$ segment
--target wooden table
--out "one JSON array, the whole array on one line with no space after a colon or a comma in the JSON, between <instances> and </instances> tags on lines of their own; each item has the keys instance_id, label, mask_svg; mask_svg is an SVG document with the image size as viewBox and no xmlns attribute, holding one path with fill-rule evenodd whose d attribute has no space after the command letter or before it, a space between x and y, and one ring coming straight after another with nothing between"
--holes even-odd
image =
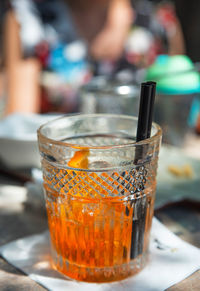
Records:
<instances>
[{"instance_id":1,"label":"wooden table","mask_svg":"<svg viewBox=\"0 0 200 291\"><path fill-rule=\"evenodd\" d=\"M13 197L12 189L7 189L5 185L14 185L20 187L23 183L18 182L3 175L0 175L0 245L4 244L19 238L44 231L47 227L45 212L30 208L30 206L24 204L20 199L20 195L23 196L24 187L18 188L15 188L19 190L18 201L14 198L5 198L4 191L10 192ZM156 211L155 214L167 227L177 235L200 248L200 204L187 202L186 201L182 203L172 204ZM27 276L9 264L2 258L0 256L0 291L40 291L45 290L45 288L36 283ZM168 289L171 291L186 290L195 291L200 290L200 271L197 271L185 280Z\"/></svg>"}]
</instances>

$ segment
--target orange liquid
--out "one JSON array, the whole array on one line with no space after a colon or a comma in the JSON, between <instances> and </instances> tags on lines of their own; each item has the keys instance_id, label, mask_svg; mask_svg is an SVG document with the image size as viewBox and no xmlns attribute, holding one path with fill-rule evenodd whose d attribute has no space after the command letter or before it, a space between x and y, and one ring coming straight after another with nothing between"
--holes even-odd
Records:
<instances>
[{"instance_id":1,"label":"orange liquid","mask_svg":"<svg viewBox=\"0 0 200 291\"><path fill-rule=\"evenodd\" d=\"M47 211L53 254L53 264L59 271L68 276L78 280L94 282L102 282L122 279L130 275L139 271L140 267L135 267L136 261L130 259L132 226L133 222L134 208L130 201L123 201L118 197L107 197L110 190L108 184L95 173L90 173L86 171L66 170L61 169L58 173L66 183L65 189L57 187L58 191L53 190L48 181L44 181L44 185L47 199ZM147 210L146 210L143 251L145 257L148 247L148 241L151 224L152 214L152 199L149 198ZM79 168L82 164L87 167L87 160L88 152L85 150L82 156L79 151L71 160L68 164L73 168L78 161ZM140 253L141 260L140 265L143 267L145 259ZM110 176L103 172L102 177L107 176L108 180ZM91 199L91 192L93 196Z\"/></svg>"}]
</instances>

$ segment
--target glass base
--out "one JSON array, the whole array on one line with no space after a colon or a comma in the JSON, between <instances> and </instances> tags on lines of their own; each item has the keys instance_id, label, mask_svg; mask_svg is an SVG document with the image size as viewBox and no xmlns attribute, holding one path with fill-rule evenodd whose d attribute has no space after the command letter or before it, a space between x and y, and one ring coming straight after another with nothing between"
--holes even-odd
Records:
<instances>
[{"instance_id":1,"label":"glass base","mask_svg":"<svg viewBox=\"0 0 200 291\"><path fill-rule=\"evenodd\" d=\"M53 262L52 262L54 269L55 269L66 276L76 280L88 282L109 282L121 280L133 275L137 273L142 270L145 266L148 258L148 252L144 253L136 258L130 261L130 263L120 265L116 265L112 267L91 267L83 266L72 263L65 259L54 251L53 252Z\"/></svg>"}]
</instances>

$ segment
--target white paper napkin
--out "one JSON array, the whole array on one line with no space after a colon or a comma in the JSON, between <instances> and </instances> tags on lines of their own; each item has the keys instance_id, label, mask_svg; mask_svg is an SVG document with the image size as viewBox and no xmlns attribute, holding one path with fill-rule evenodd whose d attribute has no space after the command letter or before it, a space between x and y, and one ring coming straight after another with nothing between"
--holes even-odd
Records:
<instances>
[{"instance_id":1,"label":"white paper napkin","mask_svg":"<svg viewBox=\"0 0 200 291\"><path fill-rule=\"evenodd\" d=\"M157 220L154 217L153 222L150 246L150 260L146 268L137 275L121 281L110 283L99 284L78 282L74 280L68 279L52 269L49 260L49 255L50 256L48 232L17 240L7 244L0 248L0 253L7 261L27 274L34 280L48 289L54 291L59 291L63 290L68 291L88 291L92 290L99 291L109 291L113 290L120 291L124 290L129 291L162 291L179 282L200 268L200 249L197 248L183 241L176 236Z\"/></svg>"}]
</instances>

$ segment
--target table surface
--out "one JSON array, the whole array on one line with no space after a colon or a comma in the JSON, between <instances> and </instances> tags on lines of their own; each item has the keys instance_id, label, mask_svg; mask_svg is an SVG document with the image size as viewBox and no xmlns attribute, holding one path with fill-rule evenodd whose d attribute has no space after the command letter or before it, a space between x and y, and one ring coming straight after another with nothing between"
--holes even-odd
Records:
<instances>
[{"instance_id":1,"label":"table surface","mask_svg":"<svg viewBox=\"0 0 200 291\"><path fill-rule=\"evenodd\" d=\"M22 182L12 179L5 175L1 174L0 177L0 245L4 244L19 238L44 231L48 227L44 210L33 209L28 205L23 202L24 187ZM160 209L155 212L156 217L162 221L168 228L181 238L198 247L200 247L200 204L188 201L185 201L174 204L170 204ZM24 291L26 290L35 291L47 290L32 280L27 276L8 263L0 256L0 291ZM200 290L200 271L197 271L188 278L168 289L171 291L186 290L195 291ZM12 191L17 190L19 195L13 195ZM10 191L10 195L4 195L5 193Z\"/></svg>"}]
</instances>

